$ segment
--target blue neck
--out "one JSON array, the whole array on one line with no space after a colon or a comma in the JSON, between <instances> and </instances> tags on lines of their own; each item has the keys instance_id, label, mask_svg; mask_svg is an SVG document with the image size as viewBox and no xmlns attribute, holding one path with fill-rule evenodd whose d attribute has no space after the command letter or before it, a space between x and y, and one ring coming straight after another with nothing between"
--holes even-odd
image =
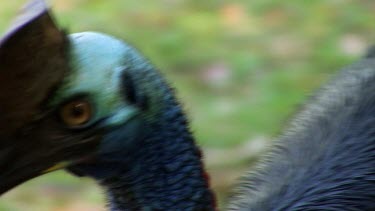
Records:
<instances>
[{"instance_id":1,"label":"blue neck","mask_svg":"<svg viewBox=\"0 0 375 211\"><path fill-rule=\"evenodd\" d=\"M112 210L187 210L191 209L198 210L213 210L213 196L204 177L203 165L201 161L199 149L195 146L194 141L188 133L180 134L185 132L178 128L171 128L167 131L161 131L161 128L154 128L153 132L147 138L140 141L139 146L140 150L135 150L131 160L128 160L123 163L118 163L117 167L121 169L121 174L101 181L101 183L107 190ZM175 133L179 133L177 138Z\"/></svg>"},{"instance_id":2,"label":"blue neck","mask_svg":"<svg viewBox=\"0 0 375 211\"><path fill-rule=\"evenodd\" d=\"M146 120L135 120L133 124L134 128L120 128L112 132L111 137L120 137L126 139L126 147L120 148L121 151L114 152L103 155L95 163L87 166L83 165L78 165L78 170L82 173L88 176L93 177L106 189L111 210L214 210L214 197L209 187L201 158L201 153L197 146L187 126L187 122L178 104L169 103L173 105L167 107L160 117L158 122L150 122ZM122 141L114 140L118 143ZM128 137L131 136L132 140Z\"/></svg>"}]
</instances>

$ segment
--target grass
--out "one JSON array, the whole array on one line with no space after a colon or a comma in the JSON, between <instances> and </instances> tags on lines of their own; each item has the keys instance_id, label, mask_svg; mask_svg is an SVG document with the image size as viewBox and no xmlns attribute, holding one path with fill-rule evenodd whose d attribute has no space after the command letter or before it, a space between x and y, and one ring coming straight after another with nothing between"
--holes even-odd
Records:
<instances>
[{"instance_id":1,"label":"grass","mask_svg":"<svg viewBox=\"0 0 375 211\"><path fill-rule=\"evenodd\" d=\"M360 2L344 1L276 1L272 0L204 1L192 0L188 1L172 0L156 1L114 0L110 1L88 0L55 0L51 3L59 23L71 32L88 31L101 31L123 38L138 48L158 66L178 92L179 97L183 103L191 120L193 130L199 143L207 149L231 150L240 145L261 136L268 140L277 135L295 110L315 88L328 79L335 71L357 59L373 41L375 24L374 19L375 2L369 0ZM54 173L21 186L0 200L0 210L24 210L24 205L30 210L79 210L74 205L77 198L81 198L88 205L101 207L103 200L99 191L92 189L92 183L71 178L62 173ZM4 32L18 7L23 4L24 0L2 1L0 9L0 32ZM214 187L223 186L219 183L225 183L224 188L217 188L224 193L233 182L233 176L215 183ZM231 175L240 175L239 167L224 166ZM51 187L58 195L44 193Z\"/></svg>"}]
</instances>

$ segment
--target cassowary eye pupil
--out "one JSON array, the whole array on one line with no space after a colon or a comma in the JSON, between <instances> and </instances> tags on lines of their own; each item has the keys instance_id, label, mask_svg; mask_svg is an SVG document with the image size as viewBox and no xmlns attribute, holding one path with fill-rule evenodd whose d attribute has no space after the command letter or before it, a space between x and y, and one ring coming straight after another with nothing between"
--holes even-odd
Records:
<instances>
[{"instance_id":1,"label":"cassowary eye pupil","mask_svg":"<svg viewBox=\"0 0 375 211\"><path fill-rule=\"evenodd\" d=\"M90 120L92 115L92 111L90 103L84 100L74 100L63 105L60 110L60 116L62 120L66 125L71 127L80 126L86 123Z\"/></svg>"},{"instance_id":2,"label":"cassowary eye pupil","mask_svg":"<svg viewBox=\"0 0 375 211\"><path fill-rule=\"evenodd\" d=\"M71 114L73 117L77 117L78 118L83 115L85 111L84 110L84 105L82 104L78 104L74 106L71 110Z\"/></svg>"},{"instance_id":3,"label":"cassowary eye pupil","mask_svg":"<svg viewBox=\"0 0 375 211\"><path fill-rule=\"evenodd\" d=\"M70 112L72 113L70 115L73 117L77 118L81 117L84 113L86 111L82 110L84 109L82 105L83 104L79 104L75 106L74 106Z\"/></svg>"}]
</instances>

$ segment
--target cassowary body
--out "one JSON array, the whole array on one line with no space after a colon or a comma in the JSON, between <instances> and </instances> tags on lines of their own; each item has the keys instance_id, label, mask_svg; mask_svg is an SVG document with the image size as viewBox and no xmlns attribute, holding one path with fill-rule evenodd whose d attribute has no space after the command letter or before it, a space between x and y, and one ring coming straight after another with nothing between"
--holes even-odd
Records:
<instances>
[{"instance_id":1,"label":"cassowary body","mask_svg":"<svg viewBox=\"0 0 375 211\"><path fill-rule=\"evenodd\" d=\"M97 147L88 149L82 145L82 153L68 154L69 150L59 151L61 160L45 171L54 170L59 167L65 167L75 175L92 177L103 187L107 195L110 210L216 210L215 200L201 159L201 153L195 142L184 113L172 90L155 68L138 52L124 42L108 35L91 32L85 32L67 36L66 51L69 67L64 78L51 93L45 101L48 112L38 119L38 123L47 120L53 130L43 127L43 131L48 131L51 138L62 137L65 145L84 140ZM295 118L275 146L254 171L244 178L229 206L231 210L375 210L375 59L368 58L343 70L311 99Z\"/></svg>"},{"instance_id":2,"label":"cassowary body","mask_svg":"<svg viewBox=\"0 0 375 211\"><path fill-rule=\"evenodd\" d=\"M258 167L258 170L245 177L243 184L239 186L239 193L235 195L236 200L230 207L235 210L240 208L254 210L373 210L375 206L375 68L375 59L369 58L342 70L330 83L326 85L313 97L309 101L302 110L291 123L289 127L277 142L275 147Z\"/></svg>"}]
</instances>

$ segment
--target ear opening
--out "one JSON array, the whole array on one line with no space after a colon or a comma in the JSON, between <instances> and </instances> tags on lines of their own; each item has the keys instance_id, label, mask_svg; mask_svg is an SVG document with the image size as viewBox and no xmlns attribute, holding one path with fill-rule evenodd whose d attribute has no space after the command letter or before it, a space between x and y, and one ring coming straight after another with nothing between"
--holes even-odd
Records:
<instances>
[{"instance_id":1,"label":"ear opening","mask_svg":"<svg viewBox=\"0 0 375 211\"><path fill-rule=\"evenodd\" d=\"M133 104L140 108L142 110L146 110L148 107L148 100L147 98L142 91L143 90L138 90L138 88L134 79L132 75L126 69L121 73L122 92L125 98L126 102Z\"/></svg>"}]
</instances>

